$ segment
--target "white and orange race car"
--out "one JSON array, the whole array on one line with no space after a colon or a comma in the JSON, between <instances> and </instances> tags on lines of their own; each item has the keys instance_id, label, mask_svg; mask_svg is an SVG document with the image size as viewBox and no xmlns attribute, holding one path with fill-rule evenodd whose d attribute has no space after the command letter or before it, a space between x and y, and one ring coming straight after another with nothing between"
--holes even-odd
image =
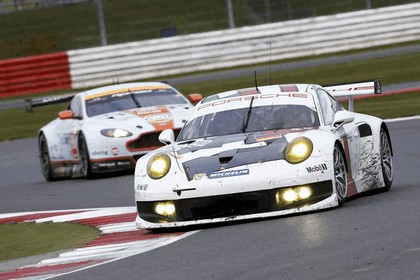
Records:
<instances>
[{"instance_id":1,"label":"white and orange race car","mask_svg":"<svg viewBox=\"0 0 420 280\"><path fill-rule=\"evenodd\" d=\"M101 87L76 94L72 99L68 110L59 112L59 117L43 127L39 130L38 139L39 153L43 176L49 181L57 178L68 177L89 177L94 173L100 173L133 169L138 158L150 151L162 146L158 139L160 132L166 129L173 129L177 135L194 108L191 102L195 103L201 100L201 96L197 94L191 94L188 99L174 88L167 84L156 82L130 83Z\"/></svg>"}]
</instances>

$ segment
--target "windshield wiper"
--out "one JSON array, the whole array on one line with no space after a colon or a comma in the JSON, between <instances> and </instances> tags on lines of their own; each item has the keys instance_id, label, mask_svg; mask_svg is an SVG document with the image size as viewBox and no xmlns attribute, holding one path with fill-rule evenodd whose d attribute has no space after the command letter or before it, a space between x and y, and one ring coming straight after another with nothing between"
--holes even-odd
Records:
<instances>
[{"instance_id":1,"label":"windshield wiper","mask_svg":"<svg viewBox=\"0 0 420 280\"><path fill-rule=\"evenodd\" d=\"M141 105L135 97L131 90L128 90L130 96L134 102L136 104L137 108L141 108L142 107Z\"/></svg>"},{"instance_id":2,"label":"windshield wiper","mask_svg":"<svg viewBox=\"0 0 420 280\"><path fill-rule=\"evenodd\" d=\"M250 115L252 110L252 106L254 98L254 96L252 96L248 110L244 120L243 123L241 130L242 133L246 133L245 132L248 126Z\"/></svg>"}]
</instances>

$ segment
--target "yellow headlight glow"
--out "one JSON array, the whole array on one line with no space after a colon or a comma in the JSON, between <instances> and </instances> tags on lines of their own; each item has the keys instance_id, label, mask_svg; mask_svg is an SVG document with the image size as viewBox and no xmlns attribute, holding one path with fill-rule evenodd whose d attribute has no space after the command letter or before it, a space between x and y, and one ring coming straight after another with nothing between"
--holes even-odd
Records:
<instances>
[{"instance_id":1,"label":"yellow headlight glow","mask_svg":"<svg viewBox=\"0 0 420 280\"><path fill-rule=\"evenodd\" d=\"M294 139L286 148L284 154L286 161L292 164L295 164L300 163L306 160L311 154L313 150L313 144L311 140L305 137L301 137Z\"/></svg>"},{"instance_id":2,"label":"yellow headlight glow","mask_svg":"<svg viewBox=\"0 0 420 280\"><path fill-rule=\"evenodd\" d=\"M298 199L298 195L296 191L292 189L288 189L290 190L286 190L283 194L283 199L287 202L292 202L297 200Z\"/></svg>"},{"instance_id":3,"label":"yellow headlight glow","mask_svg":"<svg viewBox=\"0 0 420 280\"><path fill-rule=\"evenodd\" d=\"M148 164L147 165L147 172L150 178L155 179L159 179L163 177L167 174L169 170L171 165L171 161L168 155L162 153L154 155L151 159L150 157Z\"/></svg>"},{"instance_id":4,"label":"yellow headlight glow","mask_svg":"<svg viewBox=\"0 0 420 280\"><path fill-rule=\"evenodd\" d=\"M174 217L176 213L176 211L175 206L173 202L157 202L159 203L155 203L154 210L157 214L168 217Z\"/></svg>"},{"instance_id":5,"label":"yellow headlight glow","mask_svg":"<svg viewBox=\"0 0 420 280\"><path fill-rule=\"evenodd\" d=\"M292 188L282 189L278 190L275 195L276 203L279 207L292 204L296 202L302 201L308 199L313 196L313 189L308 184L307 186L291 187Z\"/></svg>"},{"instance_id":6,"label":"yellow headlight glow","mask_svg":"<svg viewBox=\"0 0 420 280\"><path fill-rule=\"evenodd\" d=\"M310 187L304 186L299 188L298 189L298 195L300 199L304 199L309 198L312 194L312 189Z\"/></svg>"}]
</instances>

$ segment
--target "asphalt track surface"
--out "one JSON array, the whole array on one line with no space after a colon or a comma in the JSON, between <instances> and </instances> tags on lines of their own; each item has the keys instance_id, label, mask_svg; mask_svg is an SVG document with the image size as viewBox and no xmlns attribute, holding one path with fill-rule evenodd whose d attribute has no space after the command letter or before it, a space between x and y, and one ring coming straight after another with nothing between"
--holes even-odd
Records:
<instances>
[{"instance_id":1,"label":"asphalt track surface","mask_svg":"<svg viewBox=\"0 0 420 280\"><path fill-rule=\"evenodd\" d=\"M237 223L224 224L203 228L197 233L167 246L117 261L61 276L56 279L270 279L418 279L420 271L420 206L418 199L420 192L418 173L420 169L420 119L388 123L393 143L395 175L392 190L383 194L377 192L351 199L341 208L307 214ZM77 179L73 180L64 180L48 183L42 177L37 156L35 138L0 143L0 213L31 211L75 209L98 207L133 206L133 175L117 176L92 180Z\"/></svg>"}]
</instances>

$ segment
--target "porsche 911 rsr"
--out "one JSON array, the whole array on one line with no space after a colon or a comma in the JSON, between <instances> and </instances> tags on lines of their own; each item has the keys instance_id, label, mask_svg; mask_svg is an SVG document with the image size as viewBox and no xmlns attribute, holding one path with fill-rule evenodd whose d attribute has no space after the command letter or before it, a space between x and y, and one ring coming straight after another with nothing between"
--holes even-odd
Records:
<instances>
[{"instance_id":1,"label":"porsche 911 rsr","mask_svg":"<svg viewBox=\"0 0 420 280\"><path fill-rule=\"evenodd\" d=\"M193 107L189 100L174 88L164 83L152 82L148 83L131 83L108 86L85 91L74 96L68 109L59 113L59 117L40 129L38 136L39 153L43 175L48 180L63 177L76 177L83 176L88 177L94 173L99 173L134 169L137 159L148 152L162 146L158 139L159 133L166 129L171 129L177 134L185 123L192 111ZM197 102L202 98L198 95L190 95L190 101Z\"/></svg>"},{"instance_id":2,"label":"porsche 911 rsr","mask_svg":"<svg viewBox=\"0 0 420 280\"><path fill-rule=\"evenodd\" d=\"M175 133L171 130L164 130L159 138L166 146L149 153L138 161L136 166L134 188L137 211L136 225L140 228L175 227L244 219L269 217L341 206L348 197L375 188L390 189L393 179L392 150L389 132L385 122L378 118L345 110L333 96L380 93L379 81L327 87L309 84L273 85L256 88L229 91L207 97L197 104L192 114L175 141Z\"/></svg>"}]
</instances>

